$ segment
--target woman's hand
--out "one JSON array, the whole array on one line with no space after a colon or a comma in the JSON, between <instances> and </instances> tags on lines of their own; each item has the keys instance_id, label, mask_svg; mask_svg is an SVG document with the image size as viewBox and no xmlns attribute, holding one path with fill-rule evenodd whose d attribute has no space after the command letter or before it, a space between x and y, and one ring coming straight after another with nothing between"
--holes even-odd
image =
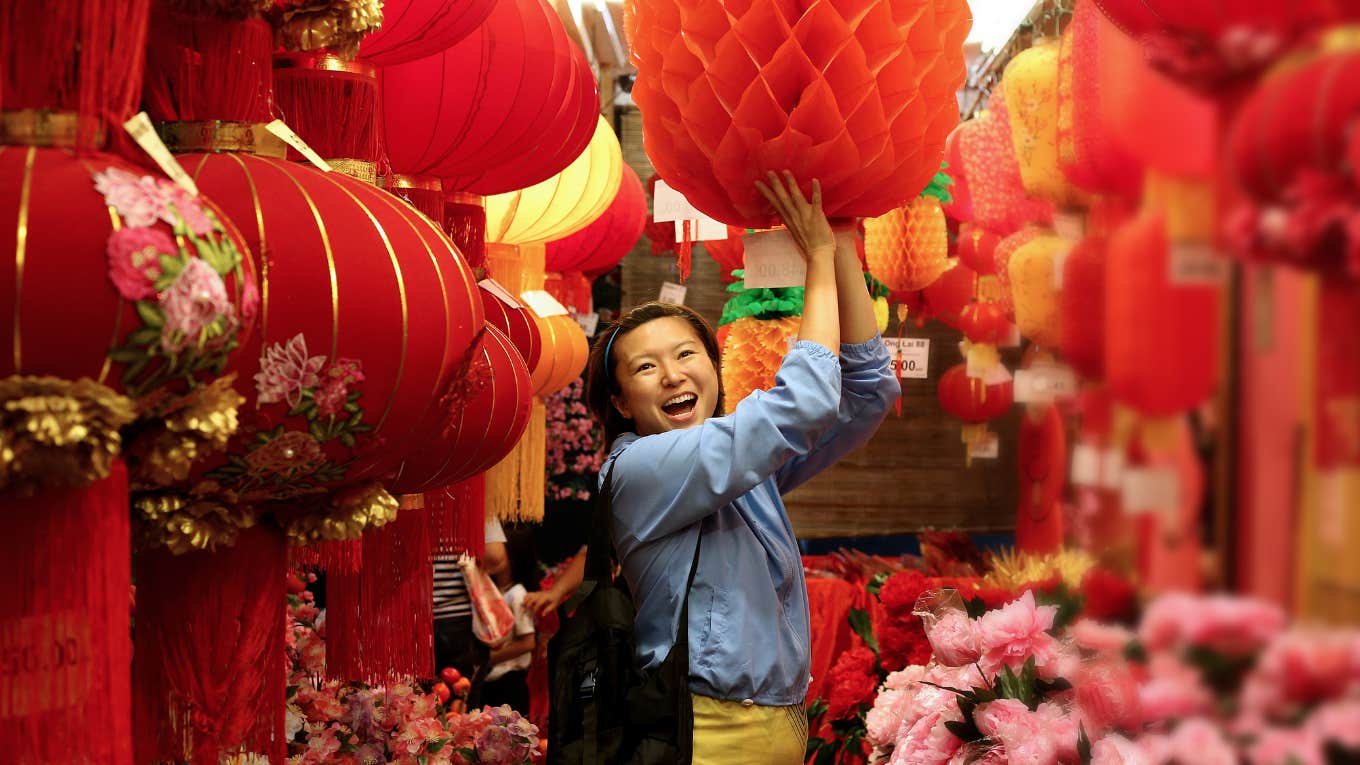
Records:
<instances>
[{"instance_id":1,"label":"woman's hand","mask_svg":"<svg viewBox=\"0 0 1360 765\"><path fill-rule=\"evenodd\" d=\"M822 208L820 183L815 178L812 182L812 197L810 201L804 197L791 172L785 170L783 182L773 170L767 174L768 182L756 181L755 185L775 210L806 258L823 257L830 258L835 252L835 234Z\"/></svg>"}]
</instances>

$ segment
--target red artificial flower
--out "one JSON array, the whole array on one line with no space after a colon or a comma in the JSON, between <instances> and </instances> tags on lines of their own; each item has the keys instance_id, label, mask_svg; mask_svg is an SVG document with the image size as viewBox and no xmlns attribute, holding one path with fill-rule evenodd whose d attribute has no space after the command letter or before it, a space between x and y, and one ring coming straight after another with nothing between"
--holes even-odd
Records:
<instances>
[{"instance_id":1,"label":"red artificial flower","mask_svg":"<svg viewBox=\"0 0 1360 765\"><path fill-rule=\"evenodd\" d=\"M1081 584L1080 593L1084 598L1084 615L1095 620L1106 621L1128 622L1133 618L1136 592L1131 582L1114 572L1101 568L1094 568L1086 574Z\"/></svg>"},{"instance_id":2,"label":"red artificial flower","mask_svg":"<svg viewBox=\"0 0 1360 765\"><path fill-rule=\"evenodd\" d=\"M926 665L932 657L932 650L919 617L910 616L906 618L887 618L878 627L881 666L887 671L896 671L910 665Z\"/></svg>"},{"instance_id":3,"label":"red artificial flower","mask_svg":"<svg viewBox=\"0 0 1360 765\"><path fill-rule=\"evenodd\" d=\"M875 657L871 649L861 646L842 654L831 669L828 679L830 690L828 705L828 717L837 720L852 719L856 714L860 705L872 702L880 682L875 666Z\"/></svg>"},{"instance_id":4,"label":"red artificial flower","mask_svg":"<svg viewBox=\"0 0 1360 765\"><path fill-rule=\"evenodd\" d=\"M922 573L915 570L904 570L890 576L885 582L879 593L879 600L890 615L899 617L910 616L920 595L933 587L931 580Z\"/></svg>"}]
</instances>

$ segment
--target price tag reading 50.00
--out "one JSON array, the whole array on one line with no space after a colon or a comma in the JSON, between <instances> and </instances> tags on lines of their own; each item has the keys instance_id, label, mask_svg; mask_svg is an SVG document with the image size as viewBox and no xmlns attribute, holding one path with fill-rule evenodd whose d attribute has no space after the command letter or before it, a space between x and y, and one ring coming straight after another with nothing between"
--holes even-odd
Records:
<instances>
[{"instance_id":1,"label":"price tag reading 50.00","mask_svg":"<svg viewBox=\"0 0 1360 765\"><path fill-rule=\"evenodd\" d=\"M926 338L886 338L884 342L889 352L894 374L906 379L927 379L928 373L930 340Z\"/></svg>"}]
</instances>

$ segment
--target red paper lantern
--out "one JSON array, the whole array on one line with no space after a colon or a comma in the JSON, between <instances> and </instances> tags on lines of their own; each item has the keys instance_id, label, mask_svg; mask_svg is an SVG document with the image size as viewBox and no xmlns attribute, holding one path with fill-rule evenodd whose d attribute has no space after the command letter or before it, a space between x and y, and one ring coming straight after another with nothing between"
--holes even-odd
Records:
<instances>
[{"instance_id":1,"label":"red paper lantern","mask_svg":"<svg viewBox=\"0 0 1360 765\"><path fill-rule=\"evenodd\" d=\"M968 424L981 424L1005 415L1013 404L1013 385L1010 380L989 385L980 379L969 377L964 362L952 367L941 376L937 385L937 397L942 407L952 416Z\"/></svg>"},{"instance_id":2,"label":"red paper lantern","mask_svg":"<svg viewBox=\"0 0 1360 765\"><path fill-rule=\"evenodd\" d=\"M458 43L479 27L489 16L496 4L496 0L384 0L382 26L364 37L360 44L360 57L380 66L399 64L436 54Z\"/></svg>"},{"instance_id":3,"label":"red paper lantern","mask_svg":"<svg viewBox=\"0 0 1360 765\"><path fill-rule=\"evenodd\" d=\"M238 492L243 502L303 496L344 484L382 478L412 449L420 449L443 425L435 403L459 377L484 316L472 273L446 237L431 222L395 196L347 177L280 160L241 154L198 154L181 158L201 188L215 193L235 218L257 222L245 234L252 247L265 255L261 337L244 349L238 388L250 402L241 412L242 429L229 451L229 459L206 474L220 485Z\"/></svg>"},{"instance_id":4,"label":"red paper lantern","mask_svg":"<svg viewBox=\"0 0 1360 765\"><path fill-rule=\"evenodd\" d=\"M924 307L926 314L952 327L958 328L961 314L971 301L976 288L977 274L956 259L939 277L922 291Z\"/></svg>"},{"instance_id":5,"label":"red paper lantern","mask_svg":"<svg viewBox=\"0 0 1360 765\"><path fill-rule=\"evenodd\" d=\"M1141 189L1141 165L1115 137L1101 102L1111 97L1109 85L1101 79L1101 59L1110 55L1109 38L1121 34L1090 0L1081 0L1077 4L1071 21L1063 36L1060 53L1059 122L1059 161L1066 178L1088 192L1136 197Z\"/></svg>"},{"instance_id":6,"label":"red paper lantern","mask_svg":"<svg viewBox=\"0 0 1360 765\"><path fill-rule=\"evenodd\" d=\"M446 425L422 450L409 454L389 486L394 493L407 494L429 491L463 480L487 469L508 455L524 433L529 421L531 396L529 368L511 341L495 327L487 324L458 395L450 403L453 413ZM486 297L487 301L500 302L495 297Z\"/></svg>"},{"instance_id":7,"label":"red paper lantern","mask_svg":"<svg viewBox=\"0 0 1360 765\"><path fill-rule=\"evenodd\" d=\"M805 6L699 0L634 0L627 24L638 74L632 93L642 113L645 147L659 174L703 212L730 224L758 228L770 226L771 210L752 184L770 171L791 170L804 184L820 178L826 212L832 217L877 216L912 199L937 172L945 139L957 120L956 90L963 82L962 44L972 23L964 0L925 3L908 0L876 0L867 5L838 0L820 0Z\"/></svg>"},{"instance_id":8,"label":"red paper lantern","mask_svg":"<svg viewBox=\"0 0 1360 765\"><path fill-rule=\"evenodd\" d=\"M381 117L390 163L396 173L441 176L446 191L466 191L484 195L502 193L533 185L561 171L585 149L595 130L599 108L595 79L582 52L571 42L555 12L544 0L501 0L477 31L453 47L426 58L381 68L378 75L382 101Z\"/></svg>"},{"instance_id":9,"label":"red paper lantern","mask_svg":"<svg viewBox=\"0 0 1360 765\"><path fill-rule=\"evenodd\" d=\"M1070 250L1063 264L1063 288L1060 293L1062 317L1062 351L1064 359L1083 376L1095 380L1104 379L1106 317L1105 316L1106 260L1107 241L1102 237L1088 236Z\"/></svg>"},{"instance_id":10,"label":"red paper lantern","mask_svg":"<svg viewBox=\"0 0 1360 765\"><path fill-rule=\"evenodd\" d=\"M1230 167L1238 183L1258 200L1277 201L1287 192L1300 171L1304 169L1327 173L1344 166L1350 126L1360 110L1360 53L1344 53L1322 57L1297 69L1265 80L1246 101L1238 113L1229 133L1228 152Z\"/></svg>"},{"instance_id":11,"label":"red paper lantern","mask_svg":"<svg viewBox=\"0 0 1360 765\"><path fill-rule=\"evenodd\" d=\"M1007 319L1003 308L999 304L988 302L974 302L965 307L959 316L958 327L972 343L997 345L1005 339L1009 332L1012 323Z\"/></svg>"},{"instance_id":12,"label":"red paper lantern","mask_svg":"<svg viewBox=\"0 0 1360 765\"><path fill-rule=\"evenodd\" d=\"M1062 502L1064 489L1067 482L1067 439L1064 420L1057 407L1049 404L1037 414L1028 412L1021 420L1017 449L1017 459L1019 471L1019 504L1016 522L1016 546L1018 551L1034 554L1051 554L1059 552L1063 547L1065 526Z\"/></svg>"},{"instance_id":13,"label":"red paper lantern","mask_svg":"<svg viewBox=\"0 0 1360 765\"><path fill-rule=\"evenodd\" d=\"M543 341L540 335L539 321L528 308L518 302L513 306L495 297L485 286L480 288L486 324L494 327L507 337L522 357L530 371L538 367L543 350Z\"/></svg>"},{"instance_id":14,"label":"red paper lantern","mask_svg":"<svg viewBox=\"0 0 1360 765\"><path fill-rule=\"evenodd\" d=\"M1220 284L1174 283L1170 279L1172 252L1164 215L1154 211L1117 229L1111 237L1107 257L1105 301L1106 309L1105 370L1114 398L1152 417L1167 417L1186 411L1210 395L1216 384L1220 360L1218 355Z\"/></svg>"},{"instance_id":15,"label":"red paper lantern","mask_svg":"<svg viewBox=\"0 0 1360 765\"><path fill-rule=\"evenodd\" d=\"M962 122L951 131L946 140L944 153L945 171L954 182L948 189L952 200L944 205L945 214L953 221L967 222L973 219L972 201L970 189L964 167L961 145Z\"/></svg>"},{"instance_id":16,"label":"red paper lantern","mask_svg":"<svg viewBox=\"0 0 1360 765\"><path fill-rule=\"evenodd\" d=\"M1000 235L1010 234L1029 222L1051 222L1053 212L1052 205L1045 201L1031 198L1026 194L1013 144L1004 89L998 88L992 94L989 111L961 125L959 138L965 176L968 180L975 223Z\"/></svg>"},{"instance_id":17,"label":"red paper lantern","mask_svg":"<svg viewBox=\"0 0 1360 765\"><path fill-rule=\"evenodd\" d=\"M545 269L549 272L585 272L590 273L611 269L630 251L641 235L646 216L646 201L641 182L632 168L624 163L619 187L609 206L601 216L581 230L564 238L549 242L546 246Z\"/></svg>"},{"instance_id":18,"label":"red paper lantern","mask_svg":"<svg viewBox=\"0 0 1360 765\"><path fill-rule=\"evenodd\" d=\"M996 274L995 250L1001 240L997 235L986 229L971 223L965 223L960 227L958 239L958 257L962 263L982 276Z\"/></svg>"},{"instance_id":19,"label":"red paper lantern","mask_svg":"<svg viewBox=\"0 0 1360 765\"><path fill-rule=\"evenodd\" d=\"M248 341L258 305L255 271L249 245L221 209L201 196L196 202L174 185L110 155L91 152L79 157L68 149L0 146L0 209L10 211L0 219L0 236L13 245L12 267L6 269L0 303L14 327L0 339L0 375L46 375L72 380L85 377L138 398L178 380L170 359L172 352L199 366L190 372L198 383L211 379L214 357L226 355L239 341ZM196 335L207 324L194 311L174 310L169 301L182 293L176 286L159 286L135 263L149 248L197 265L176 282L194 290L183 294L192 308L196 294L206 290L230 332L213 333L203 353L182 333L178 341L168 333L177 325ZM178 195L175 204L189 207L196 225L211 225L199 208L211 211L220 225L231 227L228 240L242 261L234 274L216 274L191 246L181 252L170 226L159 215L170 215L166 195ZM96 188L96 182L110 184L103 195Z\"/></svg>"},{"instance_id":20,"label":"red paper lantern","mask_svg":"<svg viewBox=\"0 0 1360 765\"><path fill-rule=\"evenodd\" d=\"M1140 41L1155 64L1182 79L1207 88L1233 77L1249 74L1284 52L1312 29L1337 18L1337 11L1331 0L1297 0L1290 2L1275 0L1238 0L1226 5L1218 0L1095 0L1101 9L1120 28Z\"/></svg>"}]
</instances>

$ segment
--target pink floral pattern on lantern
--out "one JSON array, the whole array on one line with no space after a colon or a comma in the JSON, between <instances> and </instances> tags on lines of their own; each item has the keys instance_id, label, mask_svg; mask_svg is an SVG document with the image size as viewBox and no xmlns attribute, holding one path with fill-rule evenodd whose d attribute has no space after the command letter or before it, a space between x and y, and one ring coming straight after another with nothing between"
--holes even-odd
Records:
<instances>
[{"instance_id":1,"label":"pink floral pattern on lantern","mask_svg":"<svg viewBox=\"0 0 1360 765\"><path fill-rule=\"evenodd\" d=\"M177 184L163 179L155 179L160 200L159 218L174 227L182 222L195 236L205 236L212 232L216 225L199 200Z\"/></svg>"},{"instance_id":2,"label":"pink floral pattern on lantern","mask_svg":"<svg viewBox=\"0 0 1360 765\"><path fill-rule=\"evenodd\" d=\"M260 363L261 370L254 377L257 389L257 401L262 404L286 401L290 407L297 408L304 390L314 388L319 382L319 374L325 363L325 356L309 356L304 336L300 332L285 343L276 343L266 348Z\"/></svg>"},{"instance_id":3,"label":"pink floral pattern on lantern","mask_svg":"<svg viewBox=\"0 0 1360 765\"><path fill-rule=\"evenodd\" d=\"M359 359L339 358L329 367L321 377L321 382L314 394L318 410L321 415L329 417L339 416L343 411L351 387L365 380Z\"/></svg>"},{"instance_id":4,"label":"pink floral pattern on lantern","mask_svg":"<svg viewBox=\"0 0 1360 765\"><path fill-rule=\"evenodd\" d=\"M163 197L154 179L149 176L139 176L116 167L112 167L94 174L95 188L104 198L106 205L114 208L128 227L148 227L154 225L160 217L163 206Z\"/></svg>"},{"instance_id":5,"label":"pink floral pattern on lantern","mask_svg":"<svg viewBox=\"0 0 1360 765\"><path fill-rule=\"evenodd\" d=\"M223 319L229 324L234 322L234 309L221 276L202 259L191 259L169 287L158 296L165 320L161 343L165 351L176 354L192 344L197 344L208 328Z\"/></svg>"},{"instance_id":6,"label":"pink floral pattern on lantern","mask_svg":"<svg viewBox=\"0 0 1360 765\"><path fill-rule=\"evenodd\" d=\"M107 243L107 253L109 261L109 279L124 299L135 301L154 299L157 294L155 283L161 274L160 256L178 257L178 248L172 237L161 229L138 227L125 227L111 233Z\"/></svg>"},{"instance_id":7,"label":"pink floral pattern on lantern","mask_svg":"<svg viewBox=\"0 0 1360 765\"><path fill-rule=\"evenodd\" d=\"M289 431L269 441L262 446L249 452L244 459L256 471L285 477L304 474L325 458L319 444L311 435L298 431Z\"/></svg>"}]
</instances>

